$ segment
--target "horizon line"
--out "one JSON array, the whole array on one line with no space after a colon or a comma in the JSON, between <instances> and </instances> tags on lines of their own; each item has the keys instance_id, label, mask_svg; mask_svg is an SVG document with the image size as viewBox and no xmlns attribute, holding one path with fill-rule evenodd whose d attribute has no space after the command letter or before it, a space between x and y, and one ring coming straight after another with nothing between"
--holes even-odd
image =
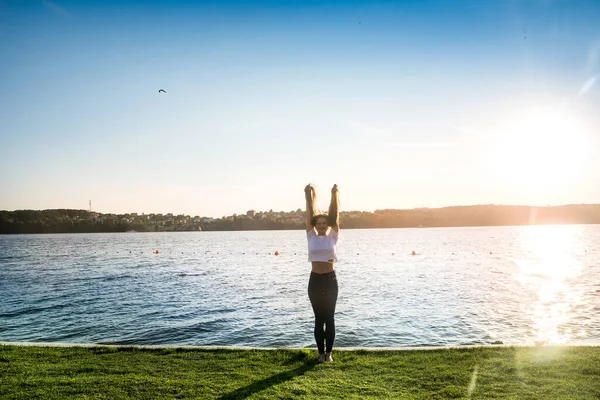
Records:
<instances>
[{"instance_id":1,"label":"horizon line","mask_svg":"<svg viewBox=\"0 0 600 400\"><path fill-rule=\"evenodd\" d=\"M400 211L406 211L427 209L432 210L439 210L449 208L482 207L518 207L541 208L567 207L572 206L600 206L600 203L574 203L549 205L502 204L492 203L486 204L454 205L435 207L427 207L425 206L409 208L390 208L376 209L372 211L362 210L340 210L340 213L360 212L373 213L380 211L387 211L391 210ZM174 216L182 215L191 217L191 214L177 213L169 212L165 213L155 212L128 212L124 213L104 212L79 208L47 208L43 209L16 209L12 210L0 209L0 212L36 211L40 212L45 211L64 210L83 211L102 214L125 215L129 214L148 215L166 215L171 214ZM245 215L249 211L253 211L256 213L267 213L272 211L259 211L251 209L243 213L235 213L218 217L195 215L199 217L218 218L236 215ZM285 211L281 210L277 211L272 210L273 213L282 213L295 212L298 210Z\"/></svg>"}]
</instances>

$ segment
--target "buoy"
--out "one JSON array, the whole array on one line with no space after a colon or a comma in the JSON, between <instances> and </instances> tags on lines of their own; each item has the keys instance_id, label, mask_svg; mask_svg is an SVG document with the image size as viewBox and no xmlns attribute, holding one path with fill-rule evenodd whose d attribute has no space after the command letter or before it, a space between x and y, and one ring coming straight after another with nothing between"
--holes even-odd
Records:
<instances>
[{"instance_id":1,"label":"buoy","mask_svg":"<svg viewBox=\"0 0 600 400\"><path fill-rule=\"evenodd\" d=\"M155 254L159 254L159 250L155 250L154 252Z\"/></svg>"},{"instance_id":2,"label":"buoy","mask_svg":"<svg viewBox=\"0 0 600 400\"><path fill-rule=\"evenodd\" d=\"M413 255L416 255L416 252L413 250L411 254L411 255L415 256Z\"/></svg>"},{"instance_id":3,"label":"buoy","mask_svg":"<svg viewBox=\"0 0 600 400\"><path fill-rule=\"evenodd\" d=\"M274 255L277 256L279 255L278 251L275 251Z\"/></svg>"}]
</instances>

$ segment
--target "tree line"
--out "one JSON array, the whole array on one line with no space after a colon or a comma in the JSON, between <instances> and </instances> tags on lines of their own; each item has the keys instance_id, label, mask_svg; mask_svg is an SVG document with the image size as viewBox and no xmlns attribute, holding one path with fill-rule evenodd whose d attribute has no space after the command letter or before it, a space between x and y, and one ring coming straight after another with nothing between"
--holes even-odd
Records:
<instances>
[{"instance_id":1,"label":"tree line","mask_svg":"<svg viewBox=\"0 0 600 400\"><path fill-rule=\"evenodd\" d=\"M305 224L304 211L300 209L287 212L257 212L250 210L246 214L226 216L219 218L166 214L105 214L83 210L63 209L31 210L0 211L0 234L49 233L125 232L129 231L146 232L169 231L225 231L248 230L280 230L303 229ZM380 228L443 227L478 226L498 226L552 224L600 224L600 204L581 204L543 207L495 205L458 206L437 208L397 209L377 210L373 212L359 211L340 211L340 227L347 229Z\"/></svg>"}]
</instances>

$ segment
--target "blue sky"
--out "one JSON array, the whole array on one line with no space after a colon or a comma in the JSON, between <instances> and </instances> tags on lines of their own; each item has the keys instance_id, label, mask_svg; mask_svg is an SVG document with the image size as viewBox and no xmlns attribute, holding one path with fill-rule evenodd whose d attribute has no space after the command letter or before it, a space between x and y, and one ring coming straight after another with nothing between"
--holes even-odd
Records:
<instances>
[{"instance_id":1,"label":"blue sky","mask_svg":"<svg viewBox=\"0 0 600 400\"><path fill-rule=\"evenodd\" d=\"M303 208L303 186L309 182L318 185L319 207L327 207L329 187L339 184L343 210L365 210L479 204L546 204L600 203L600 1L399 1L395 2L287 1L256 2L128 1L0 1L0 209L87 208L89 199L97 212L168 212L219 217L249 210L289 210Z\"/></svg>"}]
</instances>

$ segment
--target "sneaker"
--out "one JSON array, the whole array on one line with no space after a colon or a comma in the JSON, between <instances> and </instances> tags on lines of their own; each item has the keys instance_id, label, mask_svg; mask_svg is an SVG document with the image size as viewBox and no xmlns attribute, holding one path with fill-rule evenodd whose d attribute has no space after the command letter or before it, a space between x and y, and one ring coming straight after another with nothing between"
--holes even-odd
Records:
<instances>
[{"instance_id":1,"label":"sneaker","mask_svg":"<svg viewBox=\"0 0 600 400\"><path fill-rule=\"evenodd\" d=\"M326 362L326 358L325 354L319 354L319 362Z\"/></svg>"},{"instance_id":2,"label":"sneaker","mask_svg":"<svg viewBox=\"0 0 600 400\"><path fill-rule=\"evenodd\" d=\"M325 362L333 362L333 357L332 359L331 353L326 353L325 356Z\"/></svg>"}]
</instances>

